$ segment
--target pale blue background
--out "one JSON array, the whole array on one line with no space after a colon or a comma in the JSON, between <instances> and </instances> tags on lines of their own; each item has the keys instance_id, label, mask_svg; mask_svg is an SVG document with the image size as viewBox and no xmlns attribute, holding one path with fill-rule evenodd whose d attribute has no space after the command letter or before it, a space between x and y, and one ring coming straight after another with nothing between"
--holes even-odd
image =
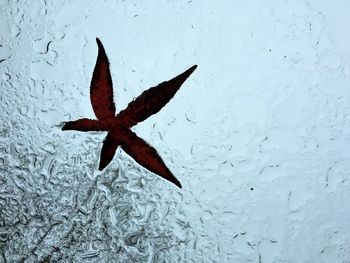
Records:
<instances>
[{"instance_id":1,"label":"pale blue background","mask_svg":"<svg viewBox=\"0 0 350 263\"><path fill-rule=\"evenodd\" d=\"M350 262L350 183L350 64L349 1L304 0L170 1L12 1L0 0L0 65L1 84L0 109L0 262L38 262L45 259L51 262L324 262ZM155 147L183 186L181 191L138 165L120 150L110 166L102 173L97 171L98 158L104 134L60 131L60 123L82 117L94 118L89 98L89 84L97 53L96 37L100 38L110 59L116 105L118 112L144 90L176 75L194 64L198 64L198 68L164 109L135 128L136 132Z\"/></svg>"}]
</instances>

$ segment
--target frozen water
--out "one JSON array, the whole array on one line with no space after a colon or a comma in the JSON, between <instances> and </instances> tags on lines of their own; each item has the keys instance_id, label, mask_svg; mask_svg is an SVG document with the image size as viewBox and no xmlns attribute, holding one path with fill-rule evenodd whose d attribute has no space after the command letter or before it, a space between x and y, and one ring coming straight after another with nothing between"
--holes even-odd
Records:
<instances>
[{"instance_id":1,"label":"frozen water","mask_svg":"<svg viewBox=\"0 0 350 263\"><path fill-rule=\"evenodd\" d=\"M350 262L350 183L350 35L348 31L350 3L345 0L328 1L320 0L290 1L271 0L177 1L130 1L0 0L0 220L0 262L279 262ZM155 147L183 186L182 191L142 168L120 150L104 172L96 171L104 133L61 132L61 122L84 117L94 117L89 98L89 85L97 53L96 36L102 40L110 60L116 106L119 111L144 90L176 75L196 63L198 67L169 104L162 111L135 127L136 132Z\"/></svg>"}]
</instances>

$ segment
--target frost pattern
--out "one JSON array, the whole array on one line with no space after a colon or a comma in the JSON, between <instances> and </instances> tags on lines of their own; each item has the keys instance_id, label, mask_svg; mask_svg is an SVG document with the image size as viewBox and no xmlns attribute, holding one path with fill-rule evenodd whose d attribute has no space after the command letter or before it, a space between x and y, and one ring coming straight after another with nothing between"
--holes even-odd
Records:
<instances>
[{"instance_id":1,"label":"frost pattern","mask_svg":"<svg viewBox=\"0 0 350 263\"><path fill-rule=\"evenodd\" d=\"M349 181L350 149L350 44L348 36L349 4L340 0L330 2L314 0L298 1L266 0L262 1L224 0L219 3L211 1L116 1L0 0L0 262L284 262L349 262L350 254L350 186ZM142 168L120 151L106 171L97 172L98 158L104 134L94 133L61 132L61 122L93 115L89 99L89 85L97 53L96 36L104 42L111 64L117 111L122 110L131 99L150 87L170 78L195 63L199 67L171 102L158 114L134 129L154 146L184 186L180 191Z\"/></svg>"}]
</instances>

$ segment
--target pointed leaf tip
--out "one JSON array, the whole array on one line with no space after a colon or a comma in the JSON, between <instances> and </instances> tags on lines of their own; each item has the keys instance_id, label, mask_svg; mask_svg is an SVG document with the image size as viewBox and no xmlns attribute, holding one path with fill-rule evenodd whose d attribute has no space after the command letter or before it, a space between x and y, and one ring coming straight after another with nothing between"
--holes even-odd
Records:
<instances>
[{"instance_id":1,"label":"pointed leaf tip","mask_svg":"<svg viewBox=\"0 0 350 263\"><path fill-rule=\"evenodd\" d=\"M187 70L192 73L198 66L196 65L194 65Z\"/></svg>"},{"instance_id":2,"label":"pointed leaf tip","mask_svg":"<svg viewBox=\"0 0 350 263\"><path fill-rule=\"evenodd\" d=\"M103 48L103 47L102 43L99 38L96 38L96 41L99 48Z\"/></svg>"},{"instance_id":3,"label":"pointed leaf tip","mask_svg":"<svg viewBox=\"0 0 350 263\"><path fill-rule=\"evenodd\" d=\"M174 183L178 188L182 189L182 186L180 182L175 178L175 180L171 182Z\"/></svg>"},{"instance_id":4,"label":"pointed leaf tip","mask_svg":"<svg viewBox=\"0 0 350 263\"><path fill-rule=\"evenodd\" d=\"M105 167L102 166L102 164L100 164L98 169L99 171L103 171Z\"/></svg>"},{"instance_id":5,"label":"pointed leaf tip","mask_svg":"<svg viewBox=\"0 0 350 263\"><path fill-rule=\"evenodd\" d=\"M194 71L197 67L197 65L194 65L181 74L179 75L185 75L186 77L186 78L190 76Z\"/></svg>"}]
</instances>

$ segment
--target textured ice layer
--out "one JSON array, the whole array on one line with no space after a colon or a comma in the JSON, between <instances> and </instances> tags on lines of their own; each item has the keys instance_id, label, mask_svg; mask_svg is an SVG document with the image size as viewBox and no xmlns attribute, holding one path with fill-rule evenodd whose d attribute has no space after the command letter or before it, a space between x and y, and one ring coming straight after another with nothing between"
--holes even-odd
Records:
<instances>
[{"instance_id":1,"label":"textured ice layer","mask_svg":"<svg viewBox=\"0 0 350 263\"><path fill-rule=\"evenodd\" d=\"M350 70L349 3L345 1L282 1L278 0L250 1L93 1L12 1L0 0L0 262L281 262L348 262L350 257L350 187L349 182L350 160ZM198 68L164 109L135 128L135 132L153 145L184 187L180 190L139 166L120 150L104 172L97 172L99 155L105 133L61 132L62 122L84 117L94 118L89 99L89 85L97 54L96 37L102 40L110 60L116 106L118 111L144 90L178 74L193 64L199 64Z\"/></svg>"}]
</instances>

